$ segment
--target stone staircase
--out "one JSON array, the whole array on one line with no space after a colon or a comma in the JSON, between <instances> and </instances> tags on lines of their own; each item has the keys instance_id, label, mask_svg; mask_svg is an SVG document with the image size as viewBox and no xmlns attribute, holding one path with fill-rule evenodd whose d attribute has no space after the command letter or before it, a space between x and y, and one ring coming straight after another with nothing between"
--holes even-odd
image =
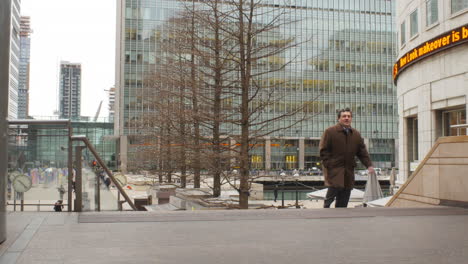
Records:
<instances>
[{"instance_id":1,"label":"stone staircase","mask_svg":"<svg viewBox=\"0 0 468 264\"><path fill-rule=\"evenodd\" d=\"M388 207L421 207L448 206L463 207L468 208L468 136L440 137L425 158L406 182L386 205Z\"/></svg>"}]
</instances>

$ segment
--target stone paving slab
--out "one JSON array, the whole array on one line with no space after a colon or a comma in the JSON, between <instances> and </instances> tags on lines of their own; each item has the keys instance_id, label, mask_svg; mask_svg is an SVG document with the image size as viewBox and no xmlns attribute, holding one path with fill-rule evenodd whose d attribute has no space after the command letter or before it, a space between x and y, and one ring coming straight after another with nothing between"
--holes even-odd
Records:
<instances>
[{"instance_id":1,"label":"stone paving slab","mask_svg":"<svg viewBox=\"0 0 468 264\"><path fill-rule=\"evenodd\" d=\"M8 218L7 227L7 233L8 235L6 241L5 241L1 244L0 245L0 256L12 245L21 234L29 223L30 223L31 219L36 216L34 214L24 215L16 214L14 215L7 213L7 220Z\"/></svg>"},{"instance_id":2,"label":"stone paving slab","mask_svg":"<svg viewBox=\"0 0 468 264\"><path fill-rule=\"evenodd\" d=\"M268 210L199 211L154 213L144 212L60 213L9 213L7 217L8 241L20 237L30 227L38 228L21 251L11 251L9 247L16 242L0 244L0 249L7 253L0 256L0 263L170 263L188 263L192 264L221 263L225 264L264 263L272 264L297 263L412 263L417 264L468 263L468 210L457 208L418 209L372 208L356 208L352 209L324 209L306 210L302 209ZM22 230L12 239L10 230ZM166 221L144 220L155 217ZM128 221L131 217L145 221ZM83 222L99 219L105 222ZM38 218L44 220L38 225ZM111 222L113 216L117 221Z\"/></svg>"},{"instance_id":3,"label":"stone paving slab","mask_svg":"<svg viewBox=\"0 0 468 264\"><path fill-rule=\"evenodd\" d=\"M186 221L210 221L245 220L305 219L340 218L365 217L390 216L414 216L447 215L468 215L468 209L448 207L439 207L437 208L357 208L335 209L315 209L311 210L297 209L284 209L278 210L274 209L266 210L209 210L187 211L155 212L119 212L83 213L79 215L78 220L81 223L97 223L142 222L163 222Z\"/></svg>"}]
</instances>

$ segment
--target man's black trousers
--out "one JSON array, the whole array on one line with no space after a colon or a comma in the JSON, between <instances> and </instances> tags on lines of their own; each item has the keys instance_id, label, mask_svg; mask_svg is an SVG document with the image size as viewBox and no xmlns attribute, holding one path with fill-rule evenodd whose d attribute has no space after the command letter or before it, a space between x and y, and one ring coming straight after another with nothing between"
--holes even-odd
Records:
<instances>
[{"instance_id":1,"label":"man's black trousers","mask_svg":"<svg viewBox=\"0 0 468 264\"><path fill-rule=\"evenodd\" d=\"M335 208L343 207L346 208L350 199L351 189L338 188L332 187L328 187L328 189L324 202L324 208L330 208L330 206L336 198Z\"/></svg>"}]
</instances>

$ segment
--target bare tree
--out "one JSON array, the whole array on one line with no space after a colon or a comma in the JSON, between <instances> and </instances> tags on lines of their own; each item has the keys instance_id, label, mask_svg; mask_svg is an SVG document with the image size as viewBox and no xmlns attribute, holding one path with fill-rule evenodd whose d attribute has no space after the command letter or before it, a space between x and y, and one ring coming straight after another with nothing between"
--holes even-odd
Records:
<instances>
[{"instance_id":1,"label":"bare tree","mask_svg":"<svg viewBox=\"0 0 468 264\"><path fill-rule=\"evenodd\" d=\"M160 156L159 167L163 167L168 177L173 172L171 164L167 159L176 160L176 167L181 176L181 188L186 186L187 168L192 169L194 176L194 188L200 188L200 182L202 151L201 152L203 137L200 129L201 117L199 100L200 95L198 67L197 63L196 36L197 21L194 13L185 11L167 21L164 25L164 29L159 32L160 39L157 47L163 56L158 68L147 77L152 85L152 95L144 99L155 102L156 108L150 118L159 121L155 130L161 137L160 144L160 152L165 151L165 155Z\"/></svg>"},{"instance_id":2,"label":"bare tree","mask_svg":"<svg viewBox=\"0 0 468 264\"><path fill-rule=\"evenodd\" d=\"M260 143L265 136L295 126L305 119L304 115L298 116L308 107L300 102L293 104L284 111L270 113L272 109L277 108L288 95L283 87L290 85L288 80L277 80L279 74L286 75L287 66L296 59L294 55L285 54L299 44L295 38L285 36L281 30L285 25L294 22L287 19L286 8L268 4L268 1L256 0L205 0L203 1L182 1L183 10L165 24L171 33L166 38L166 45L162 46L165 61L158 70L166 73L153 76L161 85L155 86L159 96L170 97L169 101L178 105L177 111L169 105L157 112L160 118L166 113L159 126L167 123L166 127L158 130L161 137L171 137L173 140L160 141L160 154L164 146L180 145L178 158L189 161L177 166L183 173L188 165L194 170L194 188L199 187L200 173L202 166L206 166L213 175L213 195L219 196L223 179L239 191L239 208L247 208L250 186L253 179L249 173L250 161L249 151ZM233 159L239 168L239 185L235 182L232 174L226 173L226 165ZM278 125L278 121L293 116L297 117L285 125ZM165 159L173 153L167 152Z\"/></svg>"},{"instance_id":3,"label":"bare tree","mask_svg":"<svg viewBox=\"0 0 468 264\"><path fill-rule=\"evenodd\" d=\"M223 23L220 33L227 36L232 44L225 47L224 52L230 60L230 64L236 71L228 76L231 80L230 93L232 97L232 111L236 113L228 122L232 123L239 131L232 136L240 147L231 149L236 154L239 170L239 186L233 185L239 191L239 208L248 208L248 201L251 179L249 172L250 164L249 157L249 149L255 145L260 138L281 129L285 129L295 124L291 124L285 127L274 127L272 123L301 112L303 106L299 105L283 114L279 114L272 117L265 114L265 110L273 105L279 96L279 91L274 89L277 84L269 82L276 72L282 72L294 58L286 59L284 52L297 45L295 38L285 38L281 36L280 31L281 27L288 23L284 9L280 9L267 5L266 1L256 0L225 0L222 11L228 18L228 23Z\"/></svg>"},{"instance_id":4,"label":"bare tree","mask_svg":"<svg viewBox=\"0 0 468 264\"><path fill-rule=\"evenodd\" d=\"M225 127L223 132L223 124L227 122L228 116L231 114L222 110L222 102L230 88L231 77L235 71L231 66L229 52L231 52L233 42L231 36L224 33L223 29L230 24L230 13L223 9L223 2L219 0L204 1L200 6L198 10L190 10L200 23L199 25L195 49L199 57L199 61L202 65L198 65L199 71L205 90L202 97L205 107L203 124L210 132L210 149L204 153L207 161L206 166L213 176L213 196L218 197L221 193L221 182L222 174L230 158L226 153L230 151L227 143L229 138L221 134L227 134Z\"/></svg>"}]
</instances>

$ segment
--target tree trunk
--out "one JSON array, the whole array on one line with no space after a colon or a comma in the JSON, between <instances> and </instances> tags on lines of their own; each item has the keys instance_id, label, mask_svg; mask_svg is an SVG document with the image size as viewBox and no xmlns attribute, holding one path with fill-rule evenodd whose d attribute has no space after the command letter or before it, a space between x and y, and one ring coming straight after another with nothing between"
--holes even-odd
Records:
<instances>
[{"instance_id":1,"label":"tree trunk","mask_svg":"<svg viewBox=\"0 0 468 264\"><path fill-rule=\"evenodd\" d=\"M159 184L162 184L163 182L163 158L162 152L163 154L162 137L162 133L160 133L160 136L158 140L158 178Z\"/></svg>"},{"instance_id":2,"label":"tree trunk","mask_svg":"<svg viewBox=\"0 0 468 264\"><path fill-rule=\"evenodd\" d=\"M249 164L248 160L249 154L248 155L249 139L249 98L250 78L251 80L250 72L249 49L249 43L250 39L244 35L249 35L249 31L245 32L244 15L245 17L244 6L244 0L239 0L239 33L238 33L240 60L239 62L241 79L241 120L240 155L240 175L239 198L239 205L241 209L248 209L249 189Z\"/></svg>"},{"instance_id":3,"label":"tree trunk","mask_svg":"<svg viewBox=\"0 0 468 264\"><path fill-rule=\"evenodd\" d=\"M165 135L166 141L166 152L165 159L166 167L165 165L167 176L166 174L167 182L170 183L172 182L172 158L171 139L170 134L171 134L171 130L168 128L166 128L167 134Z\"/></svg>"},{"instance_id":4,"label":"tree trunk","mask_svg":"<svg viewBox=\"0 0 468 264\"><path fill-rule=\"evenodd\" d=\"M214 29L215 46L214 49L215 57L214 80L214 104L213 108L214 114L213 135L214 155L214 164L213 187L213 196L218 198L221 194L221 156L222 152L221 147L220 133L221 115L221 96L223 87L222 86L222 73L221 75L222 68L220 54L221 56L221 48L219 28L220 25L218 9L218 0L215 0L214 13L215 20Z\"/></svg>"},{"instance_id":5,"label":"tree trunk","mask_svg":"<svg viewBox=\"0 0 468 264\"><path fill-rule=\"evenodd\" d=\"M200 129L198 97L199 95L198 87L198 83L196 77L196 69L195 54L196 50L195 29L195 14L192 12L190 46L191 44L190 72L191 76L192 96L193 119L194 133L194 154L193 159L194 181L194 188L200 188L201 161L200 140ZM195 3L192 3L192 9L194 9ZM194 10L191 11L194 12Z\"/></svg>"},{"instance_id":6,"label":"tree trunk","mask_svg":"<svg viewBox=\"0 0 468 264\"><path fill-rule=\"evenodd\" d=\"M180 159L181 179L181 188L186 188L186 177L187 179L186 172L187 167L186 154L186 141L185 122L185 118L182 118L180 130L181 130L180 137L181 135L181 146L179 147L180 155ZM183 108L182 111L184 111Z\"/></svg>"}]
</instances>

